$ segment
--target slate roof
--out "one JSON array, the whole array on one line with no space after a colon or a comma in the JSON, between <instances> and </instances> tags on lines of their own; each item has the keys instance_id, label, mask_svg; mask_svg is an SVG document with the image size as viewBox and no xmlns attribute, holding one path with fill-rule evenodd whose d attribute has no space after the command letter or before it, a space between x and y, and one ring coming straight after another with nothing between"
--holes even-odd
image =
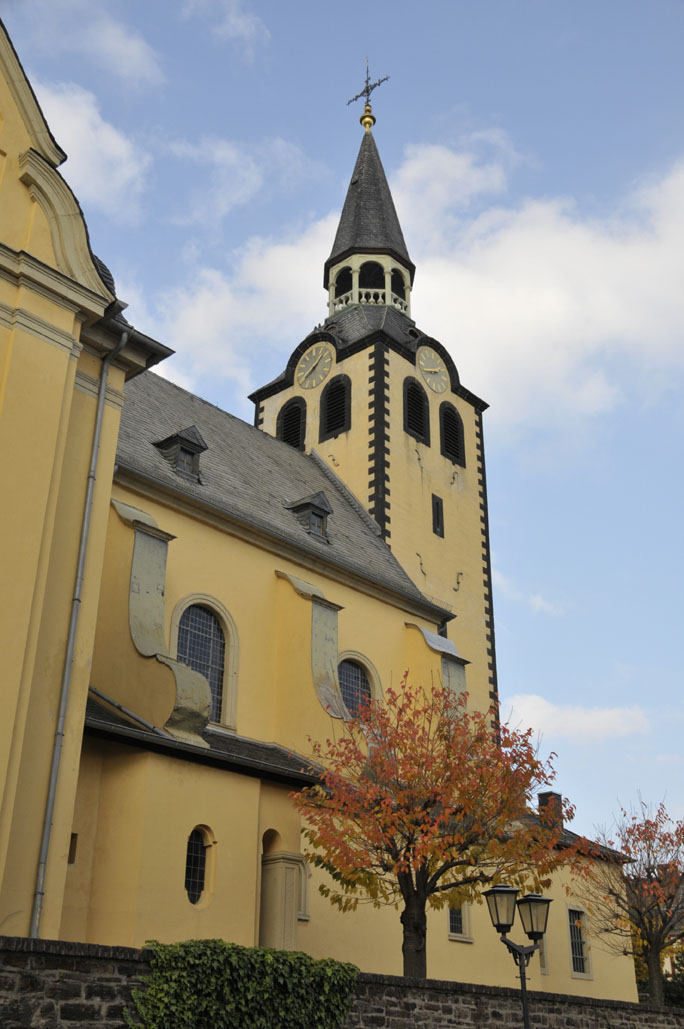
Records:
<instances>
[{"instance_id":1,"label":"slate roof","mask_svg":"<svg viewBox=\"0 0 684 1029\"><path fill-rule=\"evenodd\" d=\"M312 784L319 781L312 765L307 759L277 744L263 742L207 727L201 735L209 745L208 749L181 742L162 731L153 732L132 713L127 717L111 709L109 705L89 694L86 707L85 728L91 734L128 743L145 749L161 751L182 759L223 767L229 770L299 786Z\"/></svg>"},{"instance_id":2,"label":"slate roof","mask_svg":"<svg viewBox=\"0 0 684 1029\"><path fill-rule=\"evenodd\" d=\"M126 385L116 461L119 468L158 484L292 546L304 554L351 573L385 589L424 611L426 616L438 621L449 614L426 599L401 567L380 534L380 530L329 469L321 467L322 462L291 447L151 372L144 372ZM201 456L199 482L177 473L154 444L190 425L196 426L208 448ZM307 532L287 505L322 491L333 509L326 526L329 543Z\"/></svg>"},{"instance_id":3,"label":"slate roof","mask_svg":"<svg viewBox=\"0 0 684 1029\"><path fill-rule=\"evenodd\" d=\"M328 276L330 267L349 253L360 251L379 252L393 254L410 271L412 279L415 269L410 259L384 171L373 135L369 130L364 133L356 163L351 179L331 253L325 265L324 288L328 286Z\"/></svg>"}]
</instances>

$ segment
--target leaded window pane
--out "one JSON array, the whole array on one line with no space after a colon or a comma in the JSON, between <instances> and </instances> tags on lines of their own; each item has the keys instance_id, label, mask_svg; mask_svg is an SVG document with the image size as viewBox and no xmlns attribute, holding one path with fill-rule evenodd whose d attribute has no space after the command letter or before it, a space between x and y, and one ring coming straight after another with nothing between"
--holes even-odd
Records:
<instances>
[{"instance_id":1,"label":"leaded window pane","mask_svg":"<svg viewBox=\"0 0 684 1029\"><path fill-rule=\"evenodd\" d=\"M352 717L356 716L362 703L370 700L371 696L370 684L365 670L359 663L351 660L343 660L338 667L338 674L343 701Z\"/></svg>"},{"instance_id":2,"label":"leaded window pane","mask_svg":"<svg viewBox=\"0 0 684 1029\"><path fill-rule=\"evenodd\" d=\"M199 829L194 829L188 839L186 857L185 886L190 902L194 904L198 902L204 890L205 882L206 858L206 848L203 832Z\"/></svg>"},{"instance_id":3,"label":"leaded window pane","mask_svg":"<svg viewBox=\"0 0 684 1029\"><path fill-rule=\"evenodd\" d=\"M179 661L188 665L208 680L212 696L211 721L219 721L221 716L225 652L225 641L221 626L217 618L209 609L199 605L194 605L184 610L179 623L177 656Z\"/></svg>"}]
</instances>

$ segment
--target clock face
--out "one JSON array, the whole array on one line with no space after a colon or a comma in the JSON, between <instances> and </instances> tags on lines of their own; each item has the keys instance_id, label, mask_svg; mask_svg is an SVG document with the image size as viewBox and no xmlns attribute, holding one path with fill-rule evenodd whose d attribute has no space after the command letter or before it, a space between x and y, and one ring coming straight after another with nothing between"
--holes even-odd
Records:
<instances>
[{"instance_id":1,"label":"clock face","mask_svg":"<svg viewBox=\"0 0 684 1029\"><path fill-rule=\"evenodd\" d=\"M423 346L418 349L417 362L421 374L428 387L437 394L445 392L449 385L449 375L444 361L434 349L428 346Z\"/></svg>"},{"instance_id":2,"label":"clock face","mask_svg":"<svg viewBox=\"0 0 684 1029\"><path fill-rule=\"evenodd\" d=\"M306 351L299 361L296 371L296 380L299 386L304 389L310 389L318 386L324 381L331 369L333 360L333 355L331 347L325 344L316 344Z\"/></svg>"}]
</instances>

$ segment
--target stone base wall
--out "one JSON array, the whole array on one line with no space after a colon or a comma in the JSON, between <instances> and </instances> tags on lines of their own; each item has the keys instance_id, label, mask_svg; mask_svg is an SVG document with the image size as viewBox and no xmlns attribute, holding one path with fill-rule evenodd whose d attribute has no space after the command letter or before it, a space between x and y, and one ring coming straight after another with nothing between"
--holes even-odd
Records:
<instances>
[{"instance_id":1,"label":"stone base wall","mask_svg":"<svg viewBox=\"0 0 684 1029\"><path fill-rule=\"evenodd\" d=\"M361 974L354 1006L344 1025L344 1029L460 1029L522 1026L521 992L517 989L499 988L434 980L414 980L397 977ZM660 1009L638 1004L576 998L568 995L528 991L530 1024L538 1029L608 1029L641 1029L646 1026L655 1029L684 1029L684 1009Z\"/></svg>"},{"instance_id":2,"label":"stone base wall","mask_svg":"<svg viewBox=\"0 0 684 1029\"><path fill-rule=\"evenodd\" d=\"M131 1004L131 992L150 969L143 952L134 949L0 936L0 1026L4 1029L32 1026L54 1029L124 1029L123 1010ZM366 974L360 975L354 1005L343 1029L464 1029L502 1027L513 1029L522 1025L520 991L435 980L424 981ZM644 1005L594 1000L583 1000L565 995L529 992L531 1026L542 1029L642 1029L684 1029L684 1009L656 1009Z\"/></svg>"},{"instance_id":3,"label":"stone base wall","mask_svg":"<svg viewBox=\"0 0 684 1029\"><path fill-rule=\"evenodd\" d=\"M101 946L0 936L0 1026L4 1029L31 1026L47 1027L54 1029L120 1029L124 1026L123 1011L131 1002L131 990L150 969L141 952L132 948Z\"/></svg>"}]
</instances>

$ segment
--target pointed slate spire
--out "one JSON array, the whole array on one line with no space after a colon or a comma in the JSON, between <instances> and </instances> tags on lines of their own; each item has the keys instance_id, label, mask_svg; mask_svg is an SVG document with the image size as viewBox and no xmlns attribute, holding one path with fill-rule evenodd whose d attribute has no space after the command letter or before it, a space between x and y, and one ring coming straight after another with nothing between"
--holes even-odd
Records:
<instances>
[{"instance_id":1,"label":"pointed slate spire","mask_svg":"<svg viewBox=\"0 0 684 1029\"><path fill-rule=\"evenodd\" d=\"M369 125L364 134L330 256L326 262L324 276L324 288L328 288L330 269L351 254L359 252L385 254L394 258L409 272L412 282L416 268L410 260L385 174L373 136Z\"/></svg>"}]
</instances>

